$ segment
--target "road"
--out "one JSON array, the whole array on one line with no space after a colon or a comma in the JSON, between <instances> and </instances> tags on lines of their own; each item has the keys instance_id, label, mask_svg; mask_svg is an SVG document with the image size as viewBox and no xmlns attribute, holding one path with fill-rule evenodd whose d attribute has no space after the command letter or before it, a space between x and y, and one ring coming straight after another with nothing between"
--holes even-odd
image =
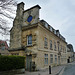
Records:
<instances>
[{"instance_id":1,"label":"road","mask_svg":"<svg viewBox=\"0 0 75 75\"><path fill-rule=\"evenodd\" d=\"M66 66L66 67L62 75L75 75L75 62L72 63L67 65Z\"/></svg>"}]
</instances>

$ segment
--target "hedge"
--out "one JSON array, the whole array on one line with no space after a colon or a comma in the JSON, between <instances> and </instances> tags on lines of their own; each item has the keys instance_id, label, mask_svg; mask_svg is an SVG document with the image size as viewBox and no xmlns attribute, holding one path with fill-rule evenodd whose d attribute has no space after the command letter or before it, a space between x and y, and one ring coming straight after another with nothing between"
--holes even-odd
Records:
<instances>
[{"instance_id":1,"label":"hedge","mask_svg":"<svg viewBox=\"0 0 75 75\"><path fill-rule=\"evenodd\" d=\"M25 68L25 57L21 56L1 56L0 54L0 71L5 71L9 70L18 69Z\"/></svg>"}]
</instances>

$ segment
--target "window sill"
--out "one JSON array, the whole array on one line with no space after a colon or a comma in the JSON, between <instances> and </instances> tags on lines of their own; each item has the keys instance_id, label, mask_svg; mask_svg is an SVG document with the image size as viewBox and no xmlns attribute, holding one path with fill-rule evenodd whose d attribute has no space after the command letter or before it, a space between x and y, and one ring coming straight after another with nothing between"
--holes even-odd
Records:
<instances>
[{"instance_id":1,"label":"window sill","mask_svg":"<svg viewBox=\"0 0 75 75\"><path fill-rule=\"evenodd\" d=\"M52 48L49 50L54 50Z\"/></svg>"},{"instance_id":2,"label":"window sill","mask_svg":"<svg viewBox=\"0 0 75 75\"><path fill-rule=\"evenodd\" d=\"M29 47L33 46L32 43L31 45L27 45L27 47Z\"/></svg>"},{"instance_id":3,"label":"window sill","mask_svg":"<svg viewBox=\"0 0 75 75\"><path fill-rule=\"evenodd\" d=\"M49 48L45 46L44 48L48 49Z\"/></svg>"},{"instance_id":4,"label":"window sill","mask_svg":"<svg viewBox=\"0 0 75 75\"><path fill-rule=\"evenodd\" d=\"M49 64L44 64L44 66L47 66Z\"/></svg>"}]
</instances>

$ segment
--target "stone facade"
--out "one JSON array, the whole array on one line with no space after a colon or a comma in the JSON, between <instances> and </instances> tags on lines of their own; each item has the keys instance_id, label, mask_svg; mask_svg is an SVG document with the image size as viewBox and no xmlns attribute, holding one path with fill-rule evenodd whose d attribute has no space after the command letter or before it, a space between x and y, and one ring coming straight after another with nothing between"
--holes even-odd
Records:
<instances>
[{"instance_id":1,"label":"stone facade","mask_svg":"<svg viewBox=\"0 0 75 75\"><path fill-rule=\"evenodd\" d=\"M24 4L23 2L17 5L17 12L15 20L14 18L13 26L10 32L10 48L9 50L12 55L17 55L26 56L26 69L28 70L32 69L30 68L33 67L33 63L36 67L36 69L45 68L47 68L49 65L54 66L67 63L67 44L64 37L60 34L59 30L56 30L47 23L46 21L42 20L39 19L39 9L42 8L38 5L35 6L31 8L24 11ZM31 39L29 37L29 40L28 40L28 36L31 35ZM31 44L27 44L29 43L28 42L30 43L30 41L31 41Z\"/></svg>"},{"instance_id":2,"label":"stone facade","mask_svg":"<svg viewBox=\"0 0 75 75\"><path fill-rule=\"evenodd\" d=\"M74 62L75 60L75 51L74 53Z\"/></svg>"},{"instance_id":3,"label":"stone facade","mask_svg":"<svg viewBox=\"0 0 75 75\"><path fill-rule=\"evenodd\" d=\"M74 52L72 44L68 44L67 47L67 62L69 63L74 61Z\"/></svg>"}]
</instances>

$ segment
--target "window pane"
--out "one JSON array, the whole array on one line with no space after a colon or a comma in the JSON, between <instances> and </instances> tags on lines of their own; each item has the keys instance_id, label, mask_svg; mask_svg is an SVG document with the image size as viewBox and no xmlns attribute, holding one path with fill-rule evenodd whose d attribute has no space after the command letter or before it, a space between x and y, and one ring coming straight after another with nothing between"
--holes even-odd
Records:
<instances>
[{"instance_id":1,"label":"window pane","mask_svg":"<svg viewBox=\"0 0 75 75\"><path fill-rule=\"evenodd\" d=\"M50 40L50 49L52 49L52 40Z\"/></svg>"},{"instance_id":2,"label":"window pane","mask_svg":"<svg viewBox=\"0 0 75 75\"><path fill-rule=\"evenodd\" d=\"M57 55L55 55L55 63L57 63Z\"/></svg>"},{"instance_id":3,"label":"window pane","mask_svg":"<svg viewBox=\"0 0 75 75\"><path fill-rule=\"evenodd\" d=\"M44 64L48 64L48 54L45 54L44 57Z\"/></svg>"},{"instance_id":4,"label":"window pane","mask_svg":"<svg viewBox=\"0 0 75 75\"><path fill-rule=\"evenodd\" d=\"M53 54L50 54L50 57L53 58Z\"/></svg>"},{"instance_id":5,"label":"window pane","mask_svg":"<svg viewBox=\"0 0 75 75\"><path fill-rule=\"evenodd\" d=\"M28 44L32 44L32 40L28 40Z\"/></svg>"},{"instance_id":6,"label":"window pane","mask_svg":"<svg viewBox=\"0 0 75 75\"><path fill-rule=\"evenodd\" d=\"M59 43L58 45L58 52L59 50Z\"/></svg>"},{"instance_id":7,"label":"window pane","mask_svg":"<svg viewBox=\"0 0 75 75\"><path fill-rule=\"evenodd\" d=\"M48 58L48 54L45 54L45 58Z\"/></svg>"},{"instance_id":8,"label":"window pane","mask_svg":"<svg viewBox=\"0 0 75 75\"><path fill-rule=\"evenodd\" d=\"M31 44L32 44L32 35L29 35L28 38L28 45Z\"/></svg>"},{"instance_id":9,"label":"window pane","mask_svg":"<svg viewBox=\"0 0 75 75\"><path fill-rule=\"evenodd\" d=\"M56 50L56 42L54 42L54 50Z\"/></svg>"},{"instance_id":10,"label":"window pane","mask_svg":"<svg viewBox=\"0 0 75 75\"><path fill-rule=\"evenodd\" d=\"M52 57L50 63L53 63L53 59Z\"/></svg>"},{"instance_id":11,"label":"window pane","mask_svg":"<svg viewBox=\"0 0 75 75\"><path fill-rule=\"evenodd\" d=\"M50 63L53 63L53 54L50 54Z\"/></svg>"},{"instance_id":12,"label":"window pane","mask_svg":"<svg viewBox=\"0 0 75 75\"><path fill-rule=\"evenodd\" d=\"M46 48L47 46L47 38L44 38L44 44Z\"/></svg>"}]
</instances>

